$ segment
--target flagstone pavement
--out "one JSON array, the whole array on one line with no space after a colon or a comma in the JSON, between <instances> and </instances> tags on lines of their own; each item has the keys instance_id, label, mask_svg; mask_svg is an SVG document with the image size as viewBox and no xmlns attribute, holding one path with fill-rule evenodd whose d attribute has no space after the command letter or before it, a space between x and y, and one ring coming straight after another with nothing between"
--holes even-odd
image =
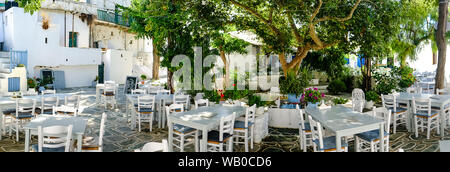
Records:
<instances>
[{"instance_id":1,"label":"flagstone pavement","mask_svg":"<svg viewBox=\"0 0 450 172\"><path fill-rule=\"evenodd\" d=\"M106 124L106 128L104 138L104 152L131 152L149 142L161 142L162 139L166 139L168 135L167 129L161 129L154 127L153 131L149 132L148 126L144 125L145 129L141 132L134 131L129 128L129 119L125 114L125 98L123 93L119 94L117 99L119 105L117 109L106 109L102 106L95 106L95 88L76 88L72 89L59 90L58 93L76 93L80 95L82 99L81 104L81 108L82 112L80 116L89 118L88 127L86 134L88 136L93 136L97 137L99 132L99 125L102 113L105 112L108 116ZM299 148L298 135L298 129L291 129L269 128L269 135L260 143L255 145L252 151L257 152L299 152L303 151ZM434 132L432 138L427 140L424 133L419 134L419 138L415 138L414 133L407 133L405 129L400 127L397 133L390 135L390 151L396 151L401 148L408 152L435 152L439 151L438 143L440 138ZM15 142L15 137L6 135L0 141L0 152L22 152L24 149L24 134L21 133L19 142ZM234 151L243 152L244 148L240 145L234 145ZM449 130L446 130L446 135L445 140L450 140ZM352 141L348 150L351 152L354 150ZM37 137L32 137L32 143L37 144ZM185 151L193 151L193 146L191 146Z\"/></svg>"}]
</instances>

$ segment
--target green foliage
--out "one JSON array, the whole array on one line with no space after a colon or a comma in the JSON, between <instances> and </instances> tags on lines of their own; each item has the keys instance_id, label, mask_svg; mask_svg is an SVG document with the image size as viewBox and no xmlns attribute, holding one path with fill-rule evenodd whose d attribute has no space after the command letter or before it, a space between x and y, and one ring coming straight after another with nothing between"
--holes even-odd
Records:
<instances>
[{"instance_id":1,"label":"green foliage","mask_svg":"<svg viewBox=\"0 0 450 172\"><path fill-rule=\"evenodd\" d=\"M334 104L338 105L339 104L345 104L350 100L343 98L335 98L332 100Z\"/></svg>"},{"instance_id":2,"label":"green foliage","mask_svg":"<svg viewBox=\"0 0 450 172\"><path fill-rule=\"evenodd\" d=\"M147 79L147 76L143 74L143 75L140 76L143 81Z\"/></svg>"},{"instance_id":3,"label":"green foliage","mask_svg":"<svg viewBox=\"0 0 450 172\"><path fill-rule=\"evenodd\" d=\"M36 88L37 84L36 85L36 80L32 78L28 78L27 80L27 84L28 88Z\"/></svg>"},{"instance_id":4,"label":"green foliage","mask_svg":"<svg viewBox=\"0 0 450 172\"><path fill-rule=\"evenodd\" d=\"M328 91L332 94L336 95L347 91L347 88L344 82L340 80L333 80L329 85L327 88Z\"/></svg>"},{"instance_id":5,"label":"green foliage","mask_svg":"<svg viewBox=\"0 0 450 172\"><path fill-rule=\"evenodd\" d=\"M343 70L343 74L340 78L340 80L344 82L347 89L346 91L347 93L351 93L355 88L362 88L362 84L363 78L361 74L357 72L359 71L358 70L346 67Z\"/></svg>"},{"instance_id":6,"label":"green foliage","mask_svg":"<svg viewBox=\"0 0 450 172\"><path fill-rule=\"evenodd\" d=\"M38 87L45 87L49 84L53 83L54 79L55 78L51 78L47 77L42 79L40 78L36 78L36 82Z\"/></svg>"},{"instance_id":7,"label":"green foliage","mask_svg":"<svg viewBox=\"0 0 450 172\"><path fill-rule=\"evenodd\" d=\"M261 101L261 97L256 95L251 95L249 96L248 97L248 105L251 106L255 105L256 103L256 107L264 107L269 106L274 104L273 100L272 102L266 101Z\"/></svg>"},{"instance_id":8,"label":"green foliage","mask_svg":"<svg viewBox=\"0 0 450 172\"><path fill-rule=\"evenodd\" d=\"M27 12L31 14L34 14L34 12L39 10L41 7L41 2L44 0L16 0L14 1L18 2L19 7L23 7L26 13Z\"/></svg>"},{"instance_id":9,"label":"green foliage","mask_svg":"<svg viewBox=\"0 0 450 172\"><path fill-rule=\"evenodd\" d=\"M295 94L296 96L300 96L303 92L306 87L308 86L311 79L311 75L309 73L309 68L307 67L303 67L298 71L297 75L294 71L289 71L287 77L283 76L281 76L279 82L280 92L283 94Z\"/></svg>"},{"instance_id":10,"label":"green foliage","mask_svg":"<svg viewBox=\"0 0 450 172\"><path fill-rule=\"evenodd\" d=\"M378 101L380 97L379 94L378 94L374 91L369 91L365 93L365 97L367 101L371 101L376 102Z\"/></svg>"},{"instance_id":11,"label":"green foliage","mask_svg":"<svg viewBox=\"0 0 450 172\"><path fill-rule=\"evenodd\" d=\"M18 64L17 67L25 67L25 65L23 64Z\"/></svg>"},{"instance_id":12,"label":"green foliage","mask_svg":"<svg viewBox=\"0 0 450 172\"><path fill-rule=\"evenodd\" d=\"M394 91L404 91L409 87L413 85L416 81L416 77L411 73L415 70L407 66L404 67L393 67L392 69L388 70L381 68L375 69L372 73L376 83L375 90L378 94L389 94L393 92Z\"/></svg>"},{"instance_id":13,"label":"green foliage","mask_svg":"<svg viewBox=\"0 0 450 172\"><path fill-rule=\"evenodd\" d=\"M324 50L318 51L314 51L310 53L308 53L307 57L303 60L302 65L307 65L316 70L326 72L331 79L337 79L344 75L344 72L346 61L345 59L349 51L347 48L343 47L339 47L335 46Z\"/></svg>"}]
</instances>

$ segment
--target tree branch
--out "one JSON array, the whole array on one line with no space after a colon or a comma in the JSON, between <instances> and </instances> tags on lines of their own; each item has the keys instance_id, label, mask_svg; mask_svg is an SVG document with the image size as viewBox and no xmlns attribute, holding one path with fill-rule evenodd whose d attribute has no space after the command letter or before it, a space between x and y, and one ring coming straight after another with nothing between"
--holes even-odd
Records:
<instances>
[{"instance_id":1,"label":"tree branch","mask_svg":"<svg viewBox=\"0 0 450 172\"><path fill-rule=\"evenodd\" d=\"M355 11L359 5L361 1L362 0L358 0L354 6L353 7L350 13L347 17L343 18L329 17L330 16L323 17L319 19L314 22L316 24L320 22L331 20L335 20L341 22L343 22L351 19Z\"/></svg>"},{"instance_id":2,"label":"tree branch","mask_svg":"<svg viewBox=\"0 0 450 172\"><path fill-rule=\"evenodd\" d=\"M290 25L297 40L298 44L302 43L303 41L303 39L301 37L295 24L292 16L290 12L288 10L287 12L288 18Z\"/></svg>"}]
</instances>

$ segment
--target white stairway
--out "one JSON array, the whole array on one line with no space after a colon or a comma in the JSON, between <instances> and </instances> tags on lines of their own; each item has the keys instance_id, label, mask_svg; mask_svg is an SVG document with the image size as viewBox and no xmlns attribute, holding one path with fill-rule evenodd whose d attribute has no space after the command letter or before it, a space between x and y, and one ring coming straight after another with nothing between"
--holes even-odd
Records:
<instances>
[{"instance_id":1,"label":"white stairway","mask_svg":"<svg viewBox=\"0 0 450 172\"><path fill-rule=\"evenodd\" d=\"M1 52L0 50L0 81L6 79L7 79L7 75L10 74L10 67L9 69L10 63L10 52ZM0 88L3 87L2 83L1 85L0 83ZM8 86L6 85L5 85L6 87Z\"/></svg>"}]
</instances>

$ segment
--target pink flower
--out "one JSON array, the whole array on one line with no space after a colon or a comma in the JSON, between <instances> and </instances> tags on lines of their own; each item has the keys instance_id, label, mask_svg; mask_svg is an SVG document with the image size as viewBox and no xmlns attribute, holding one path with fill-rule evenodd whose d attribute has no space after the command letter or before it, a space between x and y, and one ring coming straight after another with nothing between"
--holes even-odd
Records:
<instances>
[{"instance_id":1,"label":"pink flower","mask_svg":"<svg viewBox=\"0 0 450 172\"><path fill-rule=\"evenodd\" d=\"M318 100L318 98L316 97L313 98L316 100Z\"/></svg>"},{"instance_id":2,"label":"pink flower","mask_svg":"<svg viewBox=\"0 0 450 172\"><path fill-rule=\"evenodd\" d=\"M318 91L318 88L314 88L315 91Z\"/></svg>"},{"instance_id":3,"label":"pink flower","mask_svg":"<svg viewBox=\"0 0 450 172\"><path fill-rule=\"evenodd\" d=\"M321 97L325 97L325 94L324 93L320 94L323 96Z\"/></svg>"},{"instance_id":4,"label":"pink flower","mask_svg":"<svg viewBox=\"0 0 450 172\"><path fill-rule=\"evenodd\" d=\"M310 92L309 97L312 97L313 94L311 93Z\"/></svg>"}]
</instances>

